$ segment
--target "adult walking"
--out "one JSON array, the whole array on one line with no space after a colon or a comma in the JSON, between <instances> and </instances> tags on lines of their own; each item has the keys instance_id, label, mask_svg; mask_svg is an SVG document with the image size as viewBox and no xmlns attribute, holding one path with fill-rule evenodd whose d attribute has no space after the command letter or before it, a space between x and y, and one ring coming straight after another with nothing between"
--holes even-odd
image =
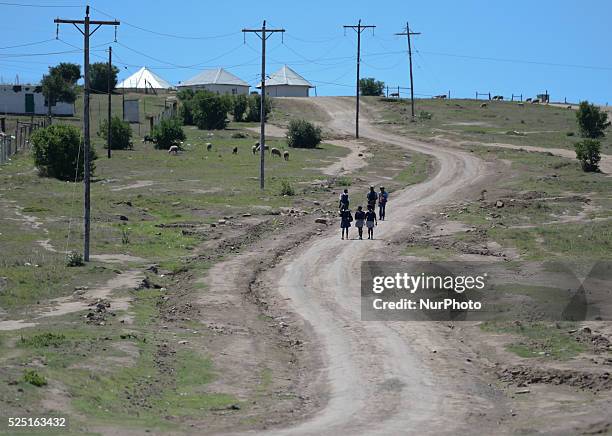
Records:
<instances>
[{"instance_id":1,"label":"adult walking","mask_svg":"<svg viewBox=\"0 0 612 436\"><path fill-rule=\"evenodd\" d=\"M356 211L354 216L355 220L355 225L358 230L359 238L361 241L363 238L363 228L365 224L365 217L366 213L363 211L362 206L358 206L357 211Z\"/></svg>"},{"instance_id":2,"label":"adult walking","mask_svg":"<svg viewBox=\"0 0 612 436\"><path fill-rule=\"evenodd\" d=\"M380 187L380 192L378 195L379 215L379 219L382 221L386 220L385 219L385 212L386 206L388 199L388 194L383 186Z\"/></svg>"},{"instance_id":3,"label":"adult walking","mask_svg":"<svg viewBox=\"0 0 612 436\"><path fill-rule=\"evenodd\" d=\"M374 210L376 206L376 203L378 199L378 195L375 191L374 186L370 186L370 189L367 195L367 199L368 209L370 209Z\"/></svg>"},{"instance_id":4,"label":"adult walking","mask_svg":"<svg viewBox=\"0 0 612 436\"><path fill-rule=\"evenodd\" d=\"M341 223L341 230L342 234L341 239L343 240L345 239L345 235L346 233L346 238L348 241L349 237L349 228L351 227L351 223L353 220L353 218L349 209L348 208L344 208L340 211Z\"/></svg>"},{"instance_id":5,"label":"adult walking","mask_svg":"<svg viewBox=\"0 0 612 436\"><path fill-rule=\"evenodd\" d=\"M368 239L374 239L373 234L373 230L375 226L377 226L376 212L375 212L374 208L368 208L368 212L365 214L366 226L368 230Z\"/></svg>"}]
</instances>

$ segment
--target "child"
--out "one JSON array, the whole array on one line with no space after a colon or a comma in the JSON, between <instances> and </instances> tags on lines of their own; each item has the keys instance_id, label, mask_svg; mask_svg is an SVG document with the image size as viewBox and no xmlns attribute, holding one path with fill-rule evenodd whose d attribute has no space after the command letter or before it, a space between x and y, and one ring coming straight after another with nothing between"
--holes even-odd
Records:
<instances>
[{"instance_id":1,"label":"child","mask_svg":"<svg viewBox=\"0 0 612 436\"><path fill-rule=\"evenodd\" d=\"M349 208L349 198L348 189L344 189L343 193L340 195L339 204L339 208L340 210Z\"/></svg>"},{"instance_id":2,"label":"child","mask_svg":"<svg viewBox=\"0 0 612 436\"><path fill-rule=\"evenodd\" d=\"M359 235L359 239L362 240L363 232L363 227L365 223L365 219L366 213L362 210L362 206L358 206L357 210L354 217L355 219L355 226L357 227Z\"/></svg>"},{"instance_id":3,"label":"child","mask_svg":"<svg viewBox=\"0 0 612 436\"><path fill-rule=\"evenodd\" d=\"M378 194L374 191L374 186L370 186L370 189L367 195L368 210L370 208L374 209L376 205L376 203L378 199Z\"/></svg>"},{"instance_id":4,"label":"child","mask_svg":"<svg viewBox=\"0 0 612 436\"><path fill-rule=\"evenodd\" d=\"M377 227L377 222L376 213L372 207L369 207L367 213L365 214L366 226L368 230L368 239L374 239L373 236L373 229L376 224Z\"/></svg>"},{"instance_id":5,"label":"child","mask_svg":"<svg viewBox=\"0 0 612 436\"><path fill-rule=\"evenodd\" d=\"M388 194L383 186L380 187L380 192L378 196L379 212L379 218L382 221L386 220L385 219L385 212L386 206L388 199Z\"/></svg>"},{"instance_id":6,"label":"child","mask_svg":"<svg viewBox=\"0 0 612 436\"><path fill-rule=\"evenodd\" d=\"M340 213L341 221L342 240L344 240L344 236L346 232L346 238L348 241L349 237L349 229L351 225L351 221L353 221L353 218L348 208L343 208Z\"/></svg>"}]
</instances>

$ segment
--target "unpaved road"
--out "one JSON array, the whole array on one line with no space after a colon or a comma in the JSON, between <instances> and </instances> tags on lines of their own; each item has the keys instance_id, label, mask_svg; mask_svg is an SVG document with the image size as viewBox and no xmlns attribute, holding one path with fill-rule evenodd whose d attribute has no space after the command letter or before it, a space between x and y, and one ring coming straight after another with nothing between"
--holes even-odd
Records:
<instances>
[{"instance_id":1,"label":"unpaved road","mask_svg":"<svg viewBox=\"0 0 612 436\"><path fill-rule=\"evenodd\" d=\"M437 360L434 367L428 354L441 345L435 332L437 326L428 323L362 322L360 318L360 265L363 260L381 259L388 240L410 231L421 216L433 208L453 200L462 192L470 189L488 174L484 162L461 150L422 143L382 131L368 123L364 115L360 128L362 138L395 144L407 149L432 155L438 162L438 172L425 182L391 194L387 221L380 223L375 231L376 241L340 240L339 229L334 229L325 236L305 245L299 254L292 256L279 266L278 291L290 301L290 307L311 325L321 345L325 367L320 374L312 374L313 379L324 377L329 400L325 408L310 419L296 426L265 433L278 435L363 434L447 434L466 428L467 416L479 406L463 396L478 389L471 380L461 380L450 371L446 371L443 359ZM310 100L331 116L330 128L340 133L350 134L354 131L353 104L350 99L321 97ZM352 205L360 204L361 193L352 193Z\"/></svg>"}]
</instances>

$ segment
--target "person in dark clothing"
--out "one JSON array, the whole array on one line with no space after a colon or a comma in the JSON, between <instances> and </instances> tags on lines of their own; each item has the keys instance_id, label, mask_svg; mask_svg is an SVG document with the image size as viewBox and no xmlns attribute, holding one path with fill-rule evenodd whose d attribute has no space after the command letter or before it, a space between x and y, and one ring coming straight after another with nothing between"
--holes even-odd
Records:
<instances>
[{"instance_id":1,"label":"person in dark clothing","mask_svg":"<svg viewBox=\"0 0 612 436\"><path fill-rule=\"evenodd\" d=\"M385 221L385 214L386 204L388 200L388 194L383 186L381 186L380 189L380 193L378 194L379 216L378 216L381 221Z\"/></svg>"},{"instance_id":2,"label":"person in dark clothing","mask_svg":"<svg viewBox=\"0 0 612 436\"><path fill-rule=\"evenodd\" d=\"M365 223L365 219L366 213L362 210L362 206L358 206L357 210L354 215L356 228L358 229L359 239L362 240L363 232L363 227Z\"/></svg>"},{"instance_id":3,"label":"person in dark clothing","mask_svg":"<svg viewBox=\"0 0 612 436\"><path fill-rule=\"evenodd\" d=\"M349 237L349 229L353 220L353 218L349 209L345 208L340 211L341 223L342 238L344 241L345 232L346 234L346 238L348 241Z\"/></svg>"},{"instance_id":4,"label":"person in dark clothing","mask_svg":"<svg viewBox=\"0 0 612 436\"><path fill-rule=\"evenodd\" d=\"M374 210L376 206L377 198L378 200L378 195L375 191L373 186L370 186L370 190L367 195L368 210L370 207Z\"/></svg>"},{"instance_id":5,"label":"person in dark clothing","mask_svg":"<svg viewBox=\"0 0 612 436\"><path fill-rule=\"evenodd\" d=\"M343 193L340 195L339 204L339 208L340 210L345 209L349 209L349 200L348 189L344 189Z\"/></svg>"},{"instance_id":6,"label":"person in dark clothing","mask_svg":"<svg viewBox=\"0 0 612 436\"><path fill-rule=\"evenodd\" d=\"M377 222L376 213L373 208L368 208L368 212L365 214L366 226L368 230L368 239L374 239L373 236L373 230L374 226L377 226Z\"/></svg>"}]
</instances>

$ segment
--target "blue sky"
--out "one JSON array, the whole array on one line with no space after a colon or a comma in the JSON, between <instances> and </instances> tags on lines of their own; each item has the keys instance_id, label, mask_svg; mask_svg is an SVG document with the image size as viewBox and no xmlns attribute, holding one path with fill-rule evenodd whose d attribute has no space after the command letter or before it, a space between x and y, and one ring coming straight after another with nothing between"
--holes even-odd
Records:
<instances>
[{"instance_id":1,"label":"blue sky","mask_svg":"<svg viewBox=\"0 0 612 436\"><path fill-rule=\"evenodd\" d=\"M453 97L473 97L476 91L529 96L548 90L554 100L576 101L584 98L600 103L612 102L612 59L610 55L612 2L605 0L486 1L482 0L409 2L405 1L320 1L298 2L294 0L257 2L236 0L232 2L206 1L107 1L91 1L93 19L116 18L125 22L119 27L113 50L122 79L145 64L172 84L187 79L202 69L223 66L253 85L259 81L261 41L253 34L247 34L245 45L241 28L260 26L264 18L270 26L286 28L284 39L278 33L268 40L267 72L271 72L286 63L316 85L318 95L351 95L354 91L355 76L356 34L351 30L343 31L342 24L357 24L358 19L377 26L374 32L364 30L362 38L362 77L372 76L393 86L409 86L406 38L394 36L409 21L413 30L422 32L414 41L415 92L420 96L450 92ZM55 40L54 17L81 18L85 10L80 3L67 0L14 0L0 3L0 74L5 82L13 82L17 74L22 83L39 81L48 66L63 61L82 62L82 54L72 46L82 47L82 35L71 25L60 26L59 40ZM115 37L113 28L102 28L92 38L92 62L106 59L105 50ZM43 5L49 7L22 7L2 3ZM5 47L38 42L33 45L9 48ZM150 31L178 36L158 35ZM70 53L41 55L66 51Z\"/></svg>"}]
</instances>

